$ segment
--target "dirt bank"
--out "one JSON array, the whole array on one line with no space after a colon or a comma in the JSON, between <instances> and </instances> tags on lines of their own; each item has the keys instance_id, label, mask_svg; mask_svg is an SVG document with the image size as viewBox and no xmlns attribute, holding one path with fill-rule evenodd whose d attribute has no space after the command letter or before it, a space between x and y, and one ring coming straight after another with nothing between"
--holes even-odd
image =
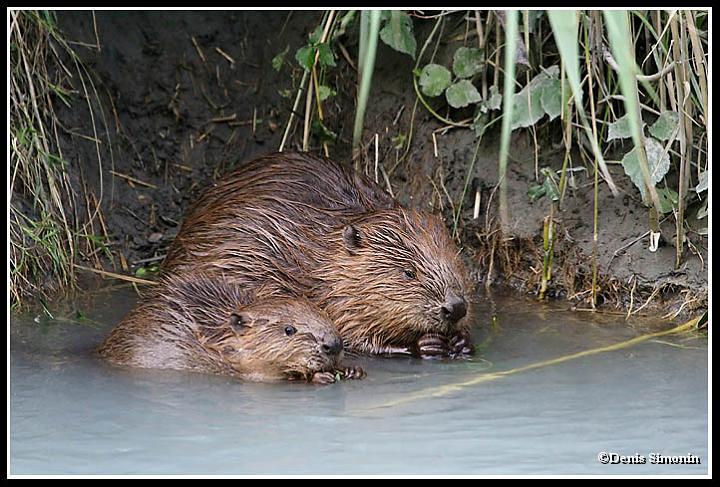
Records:
<instances>
[{"instance_id":1,"label":"dirt bank","mask_svg":"<svg viewBox=\"0 0 720 487\"><path fill-rule=\"evenodd\" d=\"M283 91L295 88L301 73L292 56L321 18L312 12L238 12L101 12L58 12L58 22L69 38L92 46L99 40L100 49L76 44L78 54L94 76L103 111L96 108L91 118L86 104L76 97L70 108L60 105L58 115L69 131L61 136L62 151L81 174L91 193L101 201L113 261L106 266L125 273L159 261L176 232L183 213L198 192L220 174L243 161L278 148L293 102ZM526 192L535 182L535 143L527 130L513 135L508 184L512 230L501 237L495 216L498 152L493 131L487 133L471 174L467 177L475 147L474 135L468 130L437 131L442 125L419 105L414 117L411 149L398 164L397 135L409 136L414 101L411 58L380 45L364 140L369 141L378 133L380 181L384 170L395 195L406 204L442 211L451 226L453 210L459 206L466 178L469 182L458 226L460 238L480 283L504 284L528 293L537 293L543 261L542 240L543 219L550 213L547 198L531 203ZM698 254L686 250L682 267L674 271L674 247L668 243L654 253L647 252L647 239L639 239L647 230L647 215L632 184L617 165L610 168L623 194L613 199L603 183L600 187L598 260L601 291L606 307L637 310L651 295L664 312L703 306L707 298L707 238L689 233ZM586 171L577 171L576 189L569 192L560 210L554 214L558 237L549 296L570 299L581 307L587 305L593 247L592 178ZM325 105L327 127L339 134L336 143L329 145L331 157L349 160L356 73L340 55L330 77L339 94ZM558 130L538 130L538 167L560 168L563 154ZM270 60L290 45L286 66L278 73L272 68ZM352 59L357 54L352 30L344 42ZM672 239L675 224L670 218L662 226L665 239ZM374 145L366 151L367 170L374 173ZM480 218L472 219L476 190L480 195ZM450 56L452 46L442 46L437 57ZM295 133L290 145L295 148L300 134ZM102 164L97 161L98 146Z\"/></svg>"}]
</instances>

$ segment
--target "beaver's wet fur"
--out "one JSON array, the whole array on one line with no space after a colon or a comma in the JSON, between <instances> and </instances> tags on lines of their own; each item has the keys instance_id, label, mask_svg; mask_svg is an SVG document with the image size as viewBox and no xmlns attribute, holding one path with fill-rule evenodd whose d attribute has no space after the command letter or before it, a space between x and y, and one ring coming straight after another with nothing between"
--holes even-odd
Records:
<instances>
[{"instance_id":1,"label":"beaver's wet fur","mask_svg":"<svg viewBox=\"0 0 720 487\"><path fill-rule=\"evenodd\" d=\"M341 369L342 340L326 313L303 298L279 298L255 300L253 295L238 286L218 277L185 274L166 278L117 325L98 350L99 355L114 364L145 368L174 369L229 375L252 381L271 381L285 379L304 379L322 383L332 382L337 374L345 378L358 378L364 375L360 368Z\"/></svg>"},{"instance_id":2,"label":"beaver's wet fur","mask_svg":"<svg viewBox=\"0 0 720 487\"><path fill-rule=\"evenodd\" d=\"M430 213L404 208L376 184L341 164L305 153L276 153L253 161L228 174L206 191L189 211L161 267L165 274L202 271L224 276L262 294L277 296L305 296L327 312L342 336L348 350L363 353L412 352L422 355L451 355L470 352L467 313L470 282L457 248L441 219Z\"/></svg>"}]
</instances>

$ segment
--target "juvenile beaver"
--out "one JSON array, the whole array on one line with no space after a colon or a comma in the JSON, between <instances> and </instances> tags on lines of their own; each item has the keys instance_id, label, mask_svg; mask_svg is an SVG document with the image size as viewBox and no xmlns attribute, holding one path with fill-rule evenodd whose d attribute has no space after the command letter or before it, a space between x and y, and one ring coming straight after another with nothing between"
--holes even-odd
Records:
<instances>
[{"instance_id":1,"label":"juvenile beaver","mask_svg":"<svg viewBox=\"0 0 720 487\"><path fill-rule=\"evenodd\" d=\"M305 153L276 153L255 160L228 174L205 192L187 214L162 266L164 273L203 271L223 275L250 288L272 289L274 295L306 296L326 311L337 327L348 349L362 353L408 352L424 356L472 353L466 318L469 279L456 247L442 221L432 214L404 208L376 184L340 164Z\"/></svg>"},{"instance_id":2,"label":"juvenile beaver","mask_svg":"<svg viewBox=\"0 0 720 487\"><path fill-rule=\"evenodd\" d=\"M98 350L99 354L112 363L145 368L180 369L236 376L246 380L265 381L284 379L305 379L320 383L334 382L336 373L345 378L360 378L365 374L359 367L338 369L342 353L342 340L326 314L308 301L301 298L276 299L252 302L250 293L220 278L180 275L166 279L115 328Z\"/></svg>"}]
</instances>

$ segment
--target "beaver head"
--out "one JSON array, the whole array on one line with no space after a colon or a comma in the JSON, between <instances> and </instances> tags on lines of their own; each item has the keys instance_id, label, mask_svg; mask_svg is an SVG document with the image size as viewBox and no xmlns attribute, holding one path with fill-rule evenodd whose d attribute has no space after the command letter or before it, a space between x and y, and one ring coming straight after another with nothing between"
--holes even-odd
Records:
<instances>
[{"instance_id":1,"label":"beaver head","mask_svg":"<svg viewBox=\"0 0 720 487\"><path fill-rule=\"evenodd\" d=\"M221 326L203 327L200 331L200 339L205 346L220 353L230 366L250 379L297 378L311 379L315 372L332 372L339 364L343 351L342 341L330 320L325 313L304 299L274 299L256 302L232 312Z\"/></svg>"},{"instance_id":2,"label":"beaver head","mask_svg":"<svg viewBox=\"0 0 720 487\"><path fill-rule=\"evenodd\" d=\"M344 227L331 246L338 251L318 271L324 282L319 290L321 305L333 319L350 348L372 352L388 345L404 346L429 333L445 335L467 332L469 326L465 318L468 308L469 276L459 257L459 252L442 221L434 215L413 210L391 209L370 213L354 220Z\"/></svg>"}]
</instances>

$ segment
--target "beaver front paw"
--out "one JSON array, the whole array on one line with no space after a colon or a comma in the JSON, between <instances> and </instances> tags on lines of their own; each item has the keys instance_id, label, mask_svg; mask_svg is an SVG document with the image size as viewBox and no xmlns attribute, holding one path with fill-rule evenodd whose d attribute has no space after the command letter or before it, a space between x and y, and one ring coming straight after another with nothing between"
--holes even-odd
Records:
<instances>
[{"instance_id":1,"label":"beaver front paw","mask_svg":"<svg viewBox=\"0 0 720 487\"><path fill-rule=\"evenodd\" d=\"M448 356L450 350L444 337L434 334L426 334L421 337L413 349L413 353L421 358L426 359L440 358Z\"/></svg>"},{"instance_id":2,"label":"beaver front paw","mask_svg":"<svg viewBox=\"0 0 720 487\"><path fill-rule=\"evenodd\" d=\"M470 335L466 334L459 334L454 336L450 339L449 354L451 358L456 358L468 356L474 354L475 350L474 346L471 340Z\"/></svg>"},{"instance_id":3,"label":"beaver front paw","mask_svg":"<svg viewBox=\"0 0 720 487\"><path fill-rule=\"evenodd\" d=\"M336 381L336 374L333 372L315 372L311 378L311 382L316 384L325 385L333 383Z\"/></svg>"},{"instance_id":4,"label":"beaver front paw","mask_svg":"<svg viewBox=\"0 0 720 487\"><path fill-rule=\"evenodd\" d=\"M365 371L359 366L351 366L336 371L339 375L342 380L353 380L362 379L366 377Z\"/></svg>"}]
</instances>

